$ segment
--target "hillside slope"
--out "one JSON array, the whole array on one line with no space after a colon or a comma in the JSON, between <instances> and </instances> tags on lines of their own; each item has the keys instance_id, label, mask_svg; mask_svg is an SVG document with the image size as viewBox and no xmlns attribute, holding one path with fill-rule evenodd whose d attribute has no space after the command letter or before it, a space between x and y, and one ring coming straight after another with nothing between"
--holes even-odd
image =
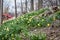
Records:
<instances>
[{"instance_id":1,"label":"hillside slope","mask_svg":"<svg viewBox=\"0 0 60 40\"><path fill-rule=\"evenodd\" d=\"M46 36L46 33L41 33L39 31L41 31L41 29L44 30L44 28L48 27L47 30L49 27L54 28L56 26L56 27L58 26L59 27L60 26L60 23L57 24L57 21L55 26L55 23L54 23L56 20L60 20L60 11L57 11L57 12L51 14L46 14L45 11L50 10L48 8L45 8L45 9L41 9L37 11L33 11L34 12L27 13L13 20L5 22L4 24L1 25L0 27L0 40L45 40L47 36ZM39 31L36 32L37 34L34 33L34 31L36 31L35 29L40 29ZM30 31L32 31L30 32ZM31 33L32 32L32 33ZM32 37L32 38L31 37Z\"/></svg>"}]
</instances>

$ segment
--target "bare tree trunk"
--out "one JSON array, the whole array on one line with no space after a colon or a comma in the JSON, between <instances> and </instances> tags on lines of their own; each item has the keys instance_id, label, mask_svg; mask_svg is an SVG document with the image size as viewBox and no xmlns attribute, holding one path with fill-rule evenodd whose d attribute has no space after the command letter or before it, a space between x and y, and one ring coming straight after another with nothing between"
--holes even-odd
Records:
<instances>
[{"instance_id":1,"label":"bare tree trunk","mask_svg":"<svg viewBox=\"0 0 60 40\"><path fill-rule=\"evenodd\" d=\"M42 9L42 6L43 0L38 0L38 11L41 7Z\"/></svg>"},{"instance_id":2,"label":"bare tree trunk","mask_svg":"<svg viewBox=\"0 0 60 40\"><path fill-rule=\"evenodd\" d=\"M3 0L0 0L0 26L2 24L2 20L3 8Z\"/></svg>"},{"instance_id":3,"label":"bare tree trunk","mask_svg":"<svg viewBox=\"0 0 60 40\"><path fill-rule=\"evenodd\" d=\"M25 0L25 12L27 12L27 0Z\"/></svg>"},{"instance_id":4,"label":"bare tree trunk","mask_svg":"<svg viewBox=\"0 0 60 40\"><path fill-rule=\"evenodd\" d=\"M53 6L54 5L52 0L49 0L50 6Z\"/></svg>"},{"instance_id":5,"label":"bare tree trunk","mask_svg":"<svg viewBox=\"0 0 60 40\"><path fill-rule=\"evenodd\" d=\"M15 1L15 16L17 19L17 11L16 0Z\"/></svg>"},{"instance_id":6,"label":"bare tree trunk","mask_svg":"<svg viewBox=\"0 0 60 40\"><path fill-rule=\"evenodd\" d=\"M60 5L60 0L57 0L58 4L59 7Z\"/></svg>"},{"instance_id":7,"label":"bare tree trunk","mask_svg":"<svg viewBox=\"0 0 60 40\"><path fill-rule=\"evenodd\" d=\"M58 1L56 0L56 6L58 6Z\"/></svg>"},{"instance_id":8,"label":"bare tree trunk","mask_svg":"<svg viewBox=\"0 0 60 40\"><path fill-rule=\"evenodd\" d=\"M31 11L35 10L34 9L34 0L31 0Z\"/></svg>"},{"instance_id":9,"label":"bare tree trunk","mask_svg":"<svg viewBox=\"0 0 60 40\"><path fill-rule=\"evenodd\" d=\"M60 5L60 0L59 1L59 7Z\"/></svg>"},{"instance_id":10,"label":"bare tree trunk","mask_svg":"<svg viewBox=\"0 0 60 40\"><path fill-rule=\"evenodd\" d=\"M23 7L22 0L21 1L21 12L23 15Z\"/></svg>"}]
</instances>

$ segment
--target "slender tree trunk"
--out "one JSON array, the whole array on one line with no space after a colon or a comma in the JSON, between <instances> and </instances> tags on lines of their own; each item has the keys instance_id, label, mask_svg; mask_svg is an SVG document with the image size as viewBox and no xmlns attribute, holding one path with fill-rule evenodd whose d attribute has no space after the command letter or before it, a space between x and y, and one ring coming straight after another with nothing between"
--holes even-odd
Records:
<instances>
[{"instance_id":1,"label":"slender tree trunk","mask_svg":"<svg viewBox=\"0 0 60 40\"><path fill-rule=\"evenodd\" d=\"M34 9L34 0L31 0L31 11L35 10Z\"/></svg>"},{"instance_id":2,"label":"slender tree trunk","mask_svg":"<svg viewBox=\"0 0 60 40\"><path fill-rule=\"evenodd\" d=\"M60 5L60 0L59 1L59 7Z\"/></svg>"},{"instance_id":3,"label":"slender tree trunk","mask_svg":"<svg viewBox=\"0 0 60 40\"><path fill-rule=\"evenodd\" d=\"M58 1L56 0L56 6L58 6Z\"/></svg>"},{"instance_id":4,"label":"slender tree trunk","mask_svg":"<svg viewBox=\"0 0 60 40\"><path fill-rule=\"evenodd\" d=\"M15 1L15 16L17 19L17 9L16 0Z\"/></svg>"},{"instance_id":5,"label":"slender tree trunk","mask_svg":"<svg viewBox=\"0 0 60 40\"><path fill-rule=\"evenodd\" d=\"M42 6L43 0L38 0L38 11L41 7L42 9Z\"/></svg>"},{"instance_id":6,"label":"slender tree trunk","mask_svg":"<svg viewBox=\"0 0 60 40\"><path fill-rule=\"evenodd\" d=\"M25 0L25 12L27 12L27 0Z\"/></svg>"},{"instance_id":7,"label":"slender tree trunk","mask_svg":"<svg viewBox=\"0 0 60 40\"><path fill-rule=\"evenodd\" d=\"M53 6L54 5L52 0L49 0L50 5Z\"/></svg>"},{"instance_id":8,"label":"slender tree trunk","mask_svg":"<svg viewBox=\"0 0 60 40\"><path fill-rule=\"evenodd\" d=\"M59 7L60 5L60 0L57 0L58 4Z\"/></svg>"},{"instance_id":9,"label":"slender tree trunk","mask_svg":"<svg viewBox=\"0 0 60 40\"><path fill-rule=\"evenodd\" d=\"M0 0L0 26L2 23L2 21L3 17L2 19L3 9L3 0Z\"/></svg>"},{"instance_id":10,"label":"slender tree trunk","mask_svg":"<svg viewBox=\"0 0 60 40\"><path fill-rule=\"evenodd\" d=\"M22 0L21 1L21 12L23 15L23 7Z\"/></svg>"}]
</instances>

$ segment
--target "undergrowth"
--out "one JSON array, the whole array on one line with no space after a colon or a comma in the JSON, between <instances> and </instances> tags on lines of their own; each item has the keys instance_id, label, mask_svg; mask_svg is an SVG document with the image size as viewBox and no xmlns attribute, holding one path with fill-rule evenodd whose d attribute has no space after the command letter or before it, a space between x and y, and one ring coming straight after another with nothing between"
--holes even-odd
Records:
<instances>
[{"instance_id":1,"label":"undergrowth","mask_svg":"<svg viewBox=\"0 0 60 40\"><path fill-rule=\"evenodd\" d=\"M60 11L59 11L53 14L55 14L50 17L47 16L46 18L45 16L39 17L38 15L39 15L45 12L46 10L48 10L48 9L41 9L37 11L34 11L29 13L27 13L17 18L18 18L10 21L8 21L0 26L0 40L22 40L20 36L20 33L26 33L25 35L27 35L28 32L29 32L28 29L29 27L47 27L47 26L50 26L51 23L54 21L58 19L60 19ZM36 35L31 36L32 37L31 40L37 40L37 39L40 40L40 37L42 37L42 39L41 40L45 40L45 37L42 37L43 36L37 35L37 38ZM39 18L37 19L36 16ZM36 39L35 39L36 38Z\"/></svg>"}]
</instances>

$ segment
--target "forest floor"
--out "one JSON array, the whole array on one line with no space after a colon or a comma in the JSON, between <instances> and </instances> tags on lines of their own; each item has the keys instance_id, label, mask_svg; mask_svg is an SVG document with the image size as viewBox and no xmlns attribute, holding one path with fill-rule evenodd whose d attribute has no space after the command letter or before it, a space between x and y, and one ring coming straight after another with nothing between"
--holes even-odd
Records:
<instances>
[{"instance_id":1,"label":"forest floor","mask_svg":"<svg viewBox=\"0 0 60 40\"><path fill-rule=\"evenodd\" d=\"M41 32L46 34L47 38L46 36L46 40L60 40L60 20L56 20L56 21L53 22L55 23L51 23L53 24L49 27L36 28L30 28L29 31L30 29L29 33L37 34L41 33ZM24 39L22 40L30 40L24 37ZM58 26L57 27L57 25L58 25Z\"/></svg>"},{"instance_id":2,"label":"forest floor","mask_svg":"<svg viewBox=\"0 0 60 40\"><path fill-rule=\"evenodd\" d=\"M19 20L12 20L13 23L11 24L11 23L8 23L9 25L7 25L7 23L4 26L7 25L7 28L8 26L11 27L11 25L14 27L15 29L14 29L14 32L16 29L17 28L18 32L17 33L20 33L16 35L20 35L22 40L23 39L23 40L30 40L30 35L32 34L33 35L33 34L40 34L40 33L45 33L46 34L46 40L60 40L60 14L58 15L59 17L58 17L59 19L57 19L56 20L54 19L54 21L51 24L49 24L49 27L46 26L46 27L43 26L47 22L43 23L43 25L42 26L39 26L37 27L37 26L36 27L34 21L33 21L33 24L32 23L29 23L32 24L32 27L27 25L28 26L27 28L24 27L24 28L23 28L23 25L21 30L18 30L20 28L20 19ZM36 17L38 20L39 16L42 16L44 14L44 16L43 17L45 17L48 18L54 16L54 13L51 14L51 12L49 11L44 12L43 14L40 14L39 16L36 16L34 18ZM28 22L24 19L24 17L23 18L24 20L22 21L22 18L21 19L22 24L25 26L26 24L25 22ZM18 24L18 27L15 28L16 25ZM26 16L28 18L29 17L31 19L29 16ZM48 21L51 22L50 19ZM34 27L33 27L33 24L34 24ZM45 39L42 39L42 40L45 40ZM35 21L37 20L34 19ZM60 11L59 12L60 13ZM44 19L42 18L42 19ZM43 21L44 22L44 20ZM24 22L24 21L26 21ZM41 23L41 22L39 21ZM17 22L15 23L15 22ZM25 29L23 30L23 29ZM27 31L26 30L27 29ZM21 32L21 31L23 31ZM27 33L25 34L25 33ZM43 36L45 36L43 35ZM42 38L40 37L40 38ZM30 14L31 15L31 14ZM47 19L46 19L47 20ZM10 20L9 20L10 21ZM14 21L14 22L13 21ZM31 21L32 22L32 21ZM28 24L28 23L27 23ZM36 23L37 24L37 23ZM11 25L10 24L11 24ZM13 25L12 24L13 24ZM24 24L25 24L25 25ZM10 25L10 26L9 26ZM43 27L42 27L43 26ZM28 31L28 32L27 32ZM28 36L27 36L28 35ZM40 35L41 36L41 35ZM7 37L8 38L8 37ZM35 40L35 39L34 39Z\"/></svg>"},{"instance_id":3,"label":"forest floor","mask_svg":"<svg viewBox=\"0 0 60 40\"><path fill-rule=\"evenodd\" d=\"M47 37L47 39L45 40L60 40L60 25L59 26L58 25L57 27L58 23L60 24L60 23L60 20L58 20L54 22L55 24L53 24L53 26L42 28L36 28L29 32L33 33L37 34L35 33L40 33L41 32L46 33ZM57 25L55 25L56 23Z\"/></svg>"}]
</instances>

